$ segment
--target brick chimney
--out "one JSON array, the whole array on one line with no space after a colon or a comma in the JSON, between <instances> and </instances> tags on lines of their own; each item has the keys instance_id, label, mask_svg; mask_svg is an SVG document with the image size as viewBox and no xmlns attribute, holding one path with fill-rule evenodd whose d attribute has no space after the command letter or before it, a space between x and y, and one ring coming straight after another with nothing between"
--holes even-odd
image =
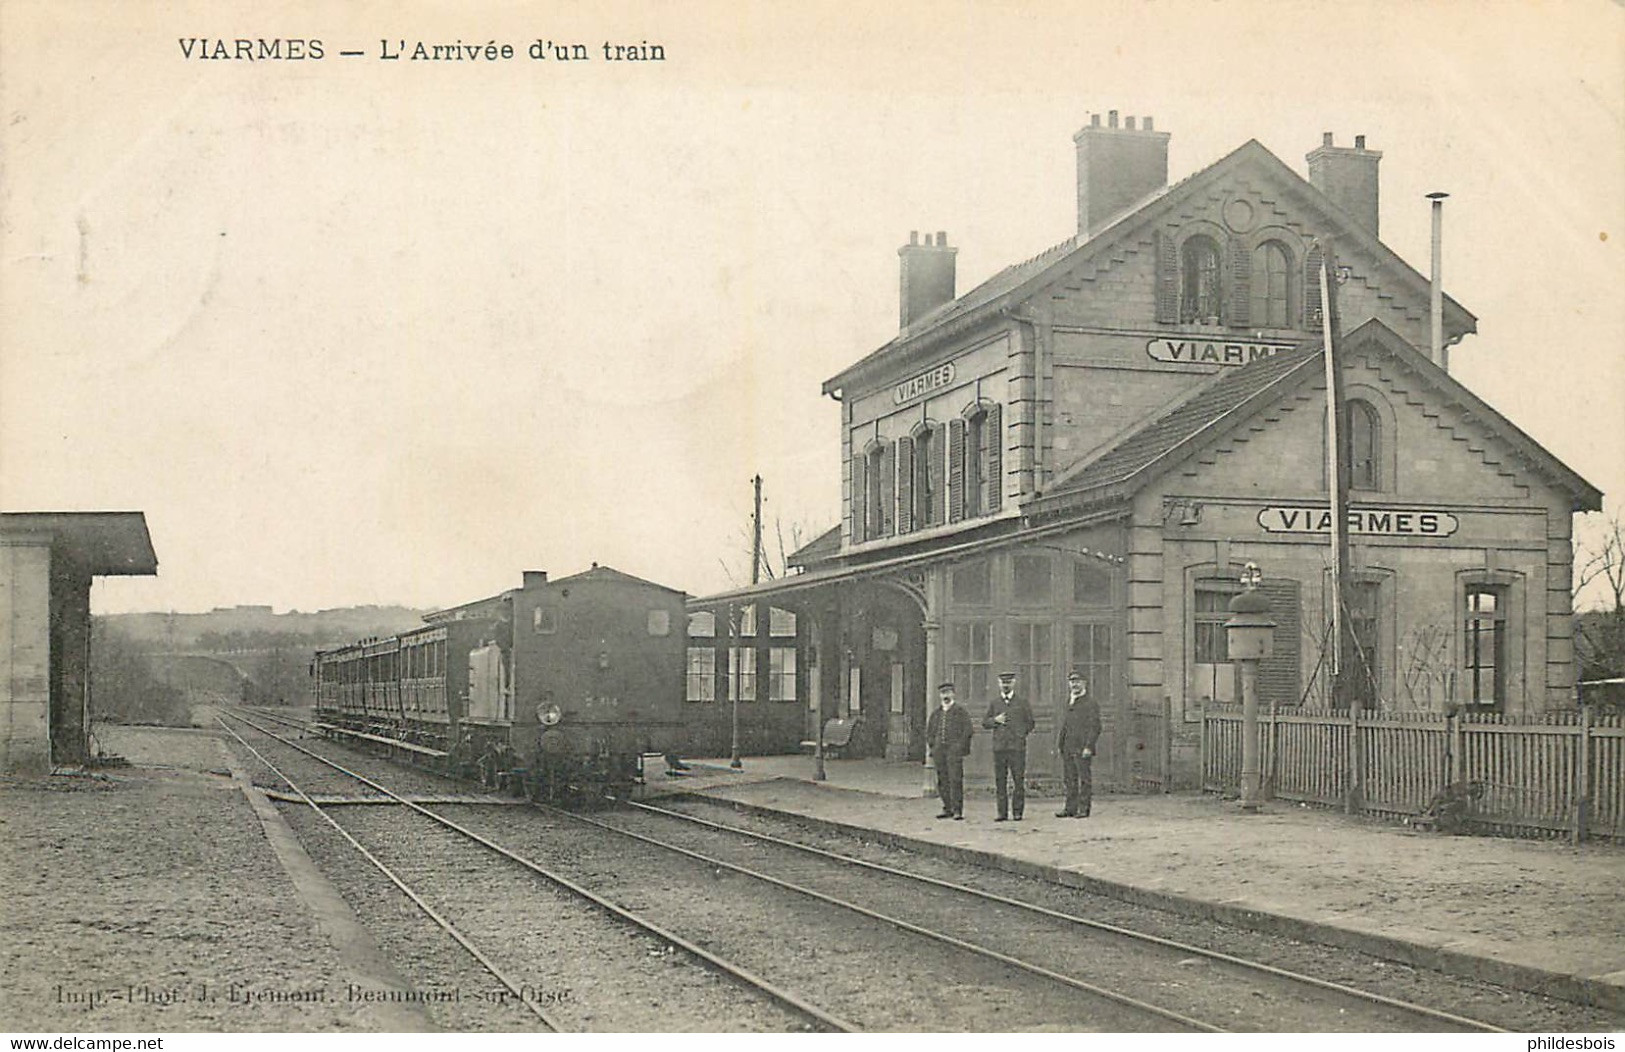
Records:
<instances>
[{"instance_id":1,"label":"brick chimney","mask_svg":"<svg viewBox=\"0 0 1625 1052\"><path fill-rule=\"evenodd\" d=\"M1374 237L1379 233L1379 191L1378 168L1382 153L1366 149L1364 135L1355 136L1353 148L1335 146L1333 133L1325 132L1321 146L1306 155L1310 182Z\"/></svg>"},{"instance_id":2,"label":"brick chimney","mask_svg":"<svg viewBox=\"0 0 1625 1052\"><path fill-rule=\"evenodd\" d=\"M1168 133L1155 131L1152 117L1144 117L1143 126L1136 128L1136 117L1127 117L1124 126L1119 127L1118 111L1112 109L1104 126L1099 113L1092 114L1090 123L1074 135L1077 163L1078 230L1081 235L1092 236L1126 209L1168 185Z\"/></svg>"},{"instance_id":3,"label":"brick chimney","mask_svg":"<svg viewBox=\"0 0 1625 1052\"><path fill-rule=\"evenodd\" d=\"M957 248L947 246L946 232L936 232L934 241L929 231L925 236L924 243L920 242L918 230L910 233L910 243L900 248L900 328L906 328L915 320L955 298Z\"/></svg>"},{"instance_id":4,"label":"brick chimney","mask_svg":"<svg viewBox=\"0 0 1625 1052\"><path fill-rule=\"evenodd\" d=\"M524 570L522 574L522 589L540 588L546 585L548 580L548 575L546 571L536 570Z\"/></svg>"}]
</instances>

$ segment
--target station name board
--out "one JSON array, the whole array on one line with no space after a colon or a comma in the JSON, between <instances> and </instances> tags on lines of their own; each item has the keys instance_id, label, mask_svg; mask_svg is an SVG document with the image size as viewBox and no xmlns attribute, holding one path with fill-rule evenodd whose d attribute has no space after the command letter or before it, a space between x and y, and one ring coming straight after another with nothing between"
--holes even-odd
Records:
<instances>
[{"instance_id":1,"label":"station name board","mask_svg":"<svg viewBox=\"0 0 1625 1052\"><path fill-rule=\"evenodd\" d=\"M1452 514L1444 511L1421 509L1351 508L1348 513L1348 529L1351 534L1404 537L1447 537L1457 530L1460 521ZM1332 518L1328 507L1308 505L1268 506L1258 512L1258 523L1266 532L1282 534L1330 534Z\"/></svg>"},{"instance_id":2,"label":"station name board","mask_svg":"<svg viewBox=\"0 0 1625 1052\"><path fill-rule=\"evenodd\" d=\"M1221 365L1242 365L1256 359L1294 350L1296 345L1250 341L1226 341L1203 337L1157 337L1147 342L1146 349L1148 356L1157 361L1184 366Z\"/></svg>"},{"instance_id":3,"label":"station name board","mask_svg":"<svg viewBox=\"0 0 1625 1052\"><path fill-rule=\"evenodd\" d=\"M900 406L932 392L951 385L955 377L954 362L948 362L896 385L893 391L893 403Z\"/></svg>"}]
</instances>

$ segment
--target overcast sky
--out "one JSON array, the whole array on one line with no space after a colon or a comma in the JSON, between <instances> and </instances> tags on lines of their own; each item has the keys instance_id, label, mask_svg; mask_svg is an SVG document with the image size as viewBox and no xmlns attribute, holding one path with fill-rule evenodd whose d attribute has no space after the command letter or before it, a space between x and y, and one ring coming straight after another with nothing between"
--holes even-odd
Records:
<instances>
[{"instance_id":1,"label":"overcast sky","mask_svg":"<svg viewBox=\"0 0 1625 1052\"><path fill-rule=\"evenodd\" d=\"M266 604L303 610L360 603L452 604L516 585L523 568L574 573L596 560L700 594L747 577L751 474L764 475L768 531L818 533L839 513L838 408L819 383L895 334L898 248L912 229L945 230L958 250L960 292L1075 230L1073 132L1099 110L1156 118L1178 180L1254 137L1298 172L1324 130L1382 151L1382 237L1421 272L1428 272L1428 190L1447 190L1445 286L1480 322L1451 358L1458 377L1609 495L1625 492L1625 14L1613 3L679 4L94 4L0 0L0 95L5 156L0 304L0 504L7 510L144 510L161 564L158 578L104 579L92 591L97 612ZM186 59L181 37L320 38L323 60L247 62ZM512 43L513 61L382 62L382 41ZM569 64L524 57L535 39L587 44L593 59ZM663 63L605 62L603 42L663 45Z\"/></svg>"}]
</instances>

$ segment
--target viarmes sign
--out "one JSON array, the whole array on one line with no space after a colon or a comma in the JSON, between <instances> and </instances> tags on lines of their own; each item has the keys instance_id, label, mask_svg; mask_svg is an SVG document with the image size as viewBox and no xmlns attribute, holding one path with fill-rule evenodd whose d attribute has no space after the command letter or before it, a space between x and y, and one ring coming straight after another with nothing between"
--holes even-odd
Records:
<instances>
[{"instance_id":1,"label":"viarmes sign","mask_svg":"<svg viewBox=\"0 0 1625 1052\"><path fill-rule=\"evenodd\" d=\"M1259 358L1292 351L1297 347L1293 344L1251 341L1217 340L1203 336L1172 336L1155 338L1147 342L1146 351L1149 357L1160 362L1186 366L1217 365L1242 365Z\"/></svg>"},{"instance_id":2,"label":"viarmes sign","mask_svg":"<svg viewBox=\"0 0 1625 1052\"><path fill-rule=\"evenodd\" d=\"M1438 510L1361 507L1348 509L1348 527L1350 534L1359 535L1406 537L1447 537L1457 530L1460 521L1453 514ZM1329 508L1323 505L1286 505L1265 507L1259 511L1257 521L1266 532L1280 534L1330 534L1332 517Z\"/></svg>"}]
</instances>

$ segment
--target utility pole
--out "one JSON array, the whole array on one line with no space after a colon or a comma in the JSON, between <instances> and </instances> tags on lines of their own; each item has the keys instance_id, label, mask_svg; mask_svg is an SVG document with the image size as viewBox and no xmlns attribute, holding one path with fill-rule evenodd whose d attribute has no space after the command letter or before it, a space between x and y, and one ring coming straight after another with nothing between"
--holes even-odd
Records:
<instances>
[{"instance_id":1,"label":"utility pole","mask_svg":"<svg viewBox=\"0 0 1625 1052\"><path fill-rule=\"evenodd\" d=\"M730 622L733 632L733 660L735 664L735 675L730 678L738 682L733 691L731 749L730 768L742 769L739 728L739 694L742 687L742 669L739 664L740 658L738 623L730 607ZM753 477L753 538L751 580L752 585L759 584L762 558L762 477L758 474ZM760 669L757 669L756 687L759 697L760 687ZM755 637L750 642L754 652Z\"/></svg>"},{"instance_id":2,"label":"utility pole","mask_svg":"<svg viewBox=\"0 0 1625 1052\"><path fill-rule=\"evenodd\" d=\"M1359 692L1354 689L1357 671L1350 660L1347 646L1349 633L1347 602L1351 561L1349 526L1349 481L1352 470L1352 448L1345 424L1342 372L1335 342L1341 337L1337 295L1340 280L1334 250L1329 242L1323 242L1322 300L1323 304L1323 336L1327 386L1328 483L1332 540L1332 629L1330 642L1332 679L1331 708L1348 709L1351 719L1349 788L1346 804L1347 813L1358 813L1362 806L1363 756L1358 727Z\"/></svg>"},{"instance_id":3,"label":"utility pole","mask_svg":"<svg viewBox=\"0 0 1625 1052\"><path fill-rule=\"evenodd\" d=\"M759 474L753 477L754 499L753 540L753 556L751 580L752 585L759 583L762 558L762 478Z\"/></svg>"}]
</instances>

